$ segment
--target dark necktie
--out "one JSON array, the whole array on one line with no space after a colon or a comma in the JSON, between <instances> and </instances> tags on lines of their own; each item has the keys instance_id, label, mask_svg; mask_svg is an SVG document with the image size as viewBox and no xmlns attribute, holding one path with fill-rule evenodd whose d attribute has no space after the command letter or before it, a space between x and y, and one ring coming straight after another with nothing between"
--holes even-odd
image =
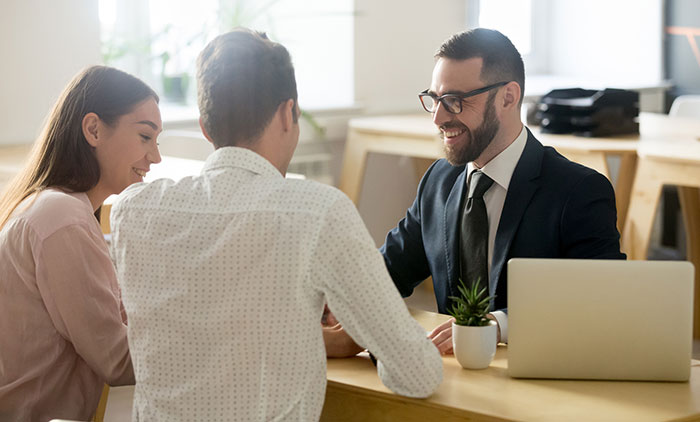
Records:
<instances>
[{"instance_id":1,"label":"dark necktie","mask_svg":"<svg viewBox=\"0 0 700 422\"><path fill-rule=\"evenodd\" d=\"M486 207L483 197L494 181L482 172L477 170L472 173L468 186L468 196L463 211L460 234L460 253L461 277L467 287L478 281L483 286L489 286L487 258L488 260L488 242L489 228Z\"/></svg>"}]
</instances>

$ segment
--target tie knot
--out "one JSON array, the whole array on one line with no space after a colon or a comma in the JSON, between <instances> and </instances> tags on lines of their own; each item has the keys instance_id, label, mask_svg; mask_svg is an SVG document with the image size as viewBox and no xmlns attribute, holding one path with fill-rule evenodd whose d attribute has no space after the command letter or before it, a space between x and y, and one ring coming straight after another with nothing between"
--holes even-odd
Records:
<instances>
[{"instance_id":1,"label":"tie knot","mask_svg":"<svg viewBox=\"0 0 700 422\"><path fill-rule=\"evenodd\" d=\"M482 198L486 191L490 188L493 183L492 179L482 172L477 170L471 174L471 178L469 183L468 198Z\"/></svg>"}]
</instances>

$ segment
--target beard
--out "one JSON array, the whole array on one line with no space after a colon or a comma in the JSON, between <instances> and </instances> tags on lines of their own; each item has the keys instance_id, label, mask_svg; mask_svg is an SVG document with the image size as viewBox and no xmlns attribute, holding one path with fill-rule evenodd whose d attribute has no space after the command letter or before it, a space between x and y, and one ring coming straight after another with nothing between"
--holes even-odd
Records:
<instances>
[{"instance_id":1,"label":"beard","mask_svg":"<svg viewBox=\"0 0 700 422\"><path fill-rule=\"evenodd\" d=\"M501 126L496 116L494 104L495 102L495 95L489 97L486 103L484 116L481 125L472 131L471 129L458 122L457 120L441 125L440 129L450 128L461 129L465 130L466 139L463 143L451 146L443 145L446 158L451 165L456 166L464 165L477 159L490 144Z\"/></svg>"}]
</instances>

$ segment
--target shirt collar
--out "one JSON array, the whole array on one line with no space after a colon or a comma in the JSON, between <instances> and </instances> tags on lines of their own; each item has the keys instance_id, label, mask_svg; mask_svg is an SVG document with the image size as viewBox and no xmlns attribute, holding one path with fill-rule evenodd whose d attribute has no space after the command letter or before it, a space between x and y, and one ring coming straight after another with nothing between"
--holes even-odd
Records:
<instances>
[{"instance_id":1,"label":"shirt collar","mask_svg":"<svg viewBox=\"0 0 700 422\"><path fill-rule=\"evenodd\" d=\"M235 167L244 169L259 175L271 177L283 177L277 168L272 165L268 160L250 149L238 147L221 147L214 151L207 159L202 169L202 173L212 170L225 167Z\"/></svg>"},{"instance_id":2,"label":"shirt collar","mask_svg":"<svg viewBox=\"0 0 700 422\"><path fill-rule=\"evenodd\" d=\"M490 178L497 184L507 190L514 171L525 147L527 139L527 131L524 124L520 133L516 138L509 146L490 161L480 170ZM478 168L470 161L467 165L468 175Z\"/></svg>"}]
</instances>

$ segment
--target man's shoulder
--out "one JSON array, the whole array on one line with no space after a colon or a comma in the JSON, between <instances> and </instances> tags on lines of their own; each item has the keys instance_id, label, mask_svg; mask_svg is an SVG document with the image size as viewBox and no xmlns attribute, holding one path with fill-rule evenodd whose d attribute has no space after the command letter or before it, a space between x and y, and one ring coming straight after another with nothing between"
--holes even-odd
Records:
<instances>
[{"instance_id":1,"label":"man's shoulder","mask_svg":"<svg viewBox=\"0 0 700 422\"><path fill-rule=\"evenodd\" d=\"M569 185L576 184L583 179L588 178L595 179L595 175L606 178L595 170L568 159L551 147L544 147L542 167L542 176L548 179Z\"/></svg>"},{"instance_id":2,"label":"man's shoulder","mask_svg":"<svg viewBox=\"0 0 700 422\"><path fill-rule=\"evenodd\" d=\"M458 179L465 171L465 165L455 166L451 164L444 158L436 161L432 164L423 176L419 185L417 195L421 202L426 201L431 202L436 201L441 202L445 201L452 191Z\"/></svg>"},{"instance_id":3,"label":"man's shoulder","mask_svg":"<svg viewBox=\"0 0 700 422\"><path fill-rule=\"evenodd\" d=\"M172 179L159 179L149 183L140 183L132 184L119 194L113 205L113 210L136 207L157 207L166 193L175 183Z\"/></svg>"},{"instance_id":4,"label":"man's shoulder","mask_svg":"<svg viewBox=\"0 0 700 422\"><path fill-rule=\"evenodd\" d=\"M602 176L595 170L578 163L570 160L557 151L555 148L548 146L543 146L537 138L531 133L528 142L533 142L534 147L528 148L526 145L525 155L529 149L531 155L533 149L540 149L542 152L541 171L540 176L554 183L575 184L587 177L595 175Z\"/></svg>"},{"instance_id":5,"label":"man's shoulder","mask_svg":"<svg viewBox=\"0 0 700 422\"><path fill-rule=\"evenodd\" d=\"M251 184L228 184L214 183L210 179L199 177L188 177L176 182L166 179L157 180L147 184L143 183L133 185L120 194L114 206L116 210L139 210L143 211L178 210L191 213L230 212L261 210L290 213L313 214L319 216L340 204L353 204L345 194L336 188L312 180L294 179L273 179L259 180Z\"/></svg>"},{"instance_id":6,"label":"man's shoulder","mask_svg":"<svg viewBox=\"0 0 700 422\"><path fill-rule=\"evenodd\" d=\"M466 165L455 166L451 164L444 158L435 161L423 175L419 185L419 195L437 190L450 189L461 174L465 172Z\"/></svg>"},{"instance_id":7,"label":"man's shoulder","mask_svg":"<svg viewBox=\"0 0 700 422\"><path fill-rule=\"evenodd\" d=\"M287 198L289 202L301 206L306 209L314 209L325 210L337 204L352 204L349 198L341 191L335 187L311 180L291 179L285 179L279 188L279 193Z\"/></svg>"},{"instance_id":8,"label":"man's shoulder","mask_svg":"<svg viewBox=\"0 0 700 422\"><path fill-rule=\"evenodd\" d=\"M442 158L435 161L431 166L426 173L426 175L429 175L431 179L439 179L443 180L456 179L465 169L465 165L454 166L448 162L446 158Z\"/></svg>"}]
</instances>

